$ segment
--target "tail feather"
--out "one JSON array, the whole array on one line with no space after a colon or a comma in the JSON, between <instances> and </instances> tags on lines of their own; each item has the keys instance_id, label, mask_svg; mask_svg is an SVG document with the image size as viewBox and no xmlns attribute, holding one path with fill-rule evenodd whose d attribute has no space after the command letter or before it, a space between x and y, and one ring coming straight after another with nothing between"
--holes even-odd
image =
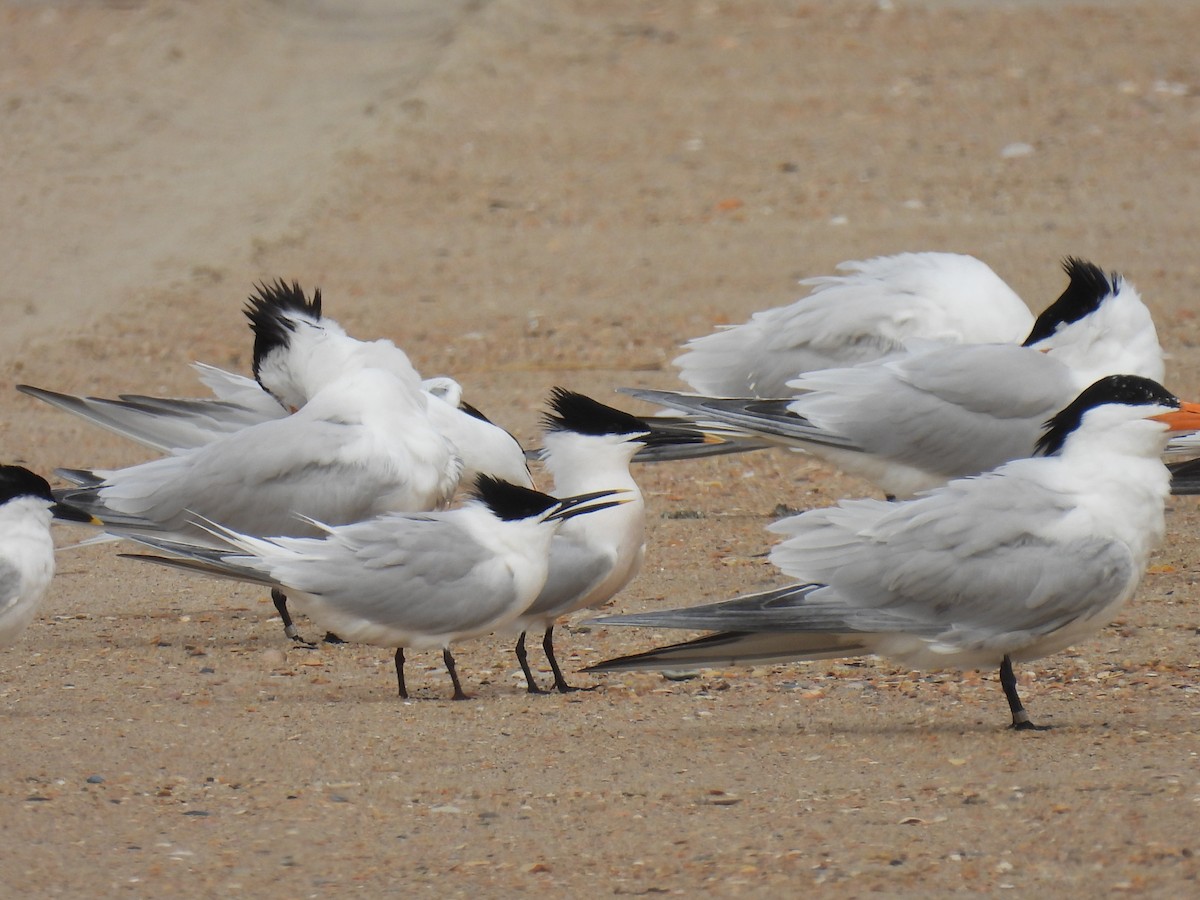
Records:
<instances>
[{"instance_id":1,"label":"tail feather","mask_svg":"<svg viewBox=\"0 0 1200 900\"><path fill-rule=\"evenodd\" d=\"M170 567L238 581L263 585L269 587L280 587L277 581L251 564L252 556L245 555L240 548L231 541L220 546L205 546L186 541L142 533L130 533L121 535L134 542L170 555L164 556L148 554L119 554L124 557L144 560ZM215 540L225 540L224 529L201 520L197 523L211 532Z\"/></svg>"},{"instance_id":2,"label":"tail feather","mask_svg":"<svg viewBox=\"0 0 1200 900\"><path fill-rule=\"evenodd\" d=\"M240 582L256 584L270 588L279 588L278 583L263 574L251 569L233 565L224 561L207 561L195 558L169 557L147 554L121 553L120 558L140 560L172 568Z\"/></svg>"}]
</instances>

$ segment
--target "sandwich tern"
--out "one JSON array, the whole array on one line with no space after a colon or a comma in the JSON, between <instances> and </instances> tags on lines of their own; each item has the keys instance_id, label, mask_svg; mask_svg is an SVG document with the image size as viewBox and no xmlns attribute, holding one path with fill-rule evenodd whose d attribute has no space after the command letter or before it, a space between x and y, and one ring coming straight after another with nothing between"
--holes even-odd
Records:
<instances>
[{"instance_id":1,"label":"sandwich tern","mask_svg":"<svg viewBox=\"0 0 1200 900\"><path fill-rule=\"evenodd\" d=\"M25 631L49 588L55 569L54 546L50 531L51 519L98 524L85 512L55 500L46 480L22 466L0 464L0 648L12 646Z\"/></svg>"},{"instance_id":2,"label":"sandwich tern","mask_svg":"<svg viewBox=\"0 0 1200 900\"><path fill-rule=\"evenodd\" d=\"M202 382L214 393L212 398L164 398L128 393L117 399L78 397L28 385L17 385L18 390L137 442L166 453L194 449L245 427L284 417L335 381L364 367L388 371L412 390L423 389L431 424L455 444L455 449L463 463L463 482L470 485L478 472L533 487L523 451L516 439L462 400L462 387L446 376L421 381L406 354L389 340L366 342L349 337L337 322L321 315L321 290L308 298L298 284L280 281L260 284L245 308L254 334L253 379L204 364L193 364Z\"/></svg>"},{"instance_id":3,"label":"sandwich tern","mask_svg":"<svg viewBox=\"0 0 1200 900\"><path fill-rule=\"evenodd\" d=\"M550 400L551 411L544 417L544 440L540 457L554 480L554 494L566 496L608 489L620 489L624 502L602 512L565 522L554 536L550 549L548 578L537 597L509 627L521 633L515 649L530 693L541 693L529 665L525 645L527 628L543 628L543 645L558 692L573 690L563 675L553 649L554 621L566 614L605 603L627 585L639 571L644 558L644 499L628 468L636 450L655 440L679 441L687 438L661 429L652 432L643 420L578 393L555 387Z\"/></svg>"},{"instance_id":4,"label":"sandwich tern","mask_svg":"<svg viewBox=\"0 0 1200 900\"><path fill-rule=\"evenodd\" d=\"M475 500L455 509L419 514L390 513L349 525L322 527L323 537L253 537L210 522L207 527L220 546L197 546L149 535L135 536L135 540L173 555L169 557L133 555L169 566L265 585L287 592L309 616L347 640L394 648L399 697L408 698L404 672L404 650L441 647L457 700L465 699L449 644L503 628L530 605L546 580L551 540L561 522L622 503L619 491L603 490L560 499L480 475Z\"/></svg>"},{"instance_id":5,"label":"sandwich tern","mask_svg":"<svg viewBox=\"0 0 1200 900\"><path fill-rule=\"evenodd\" d=\"M1015 342L1021 340L1031 329L1034 319L1024 302L983 261L953 253L921 252L844 262L837 267L847 274L812 278L800 282L813 288L810 294L787 306L756 312L749 321L685 343L686 352L674 360L682 379L697 393L713 396L773 398L791 395L786 382L805 372L852 365L889 355L915 339L945 343Z\"/></svg>"}]
</instances>

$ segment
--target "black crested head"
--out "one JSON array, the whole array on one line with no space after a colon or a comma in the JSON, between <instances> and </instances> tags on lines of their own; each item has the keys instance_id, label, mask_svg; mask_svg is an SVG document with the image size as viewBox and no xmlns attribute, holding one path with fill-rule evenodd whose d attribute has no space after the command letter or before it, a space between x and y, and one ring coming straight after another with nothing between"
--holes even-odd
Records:
<instances>
[{"instance_id":1,"label":"black crested head","mask_svg":"<svg viewBox=\"0 0 1200 900\"><path fill-rule=\"evenodd\" d=\"M476 481L475 495L499 518L505 521L512 521L524 519L541 514L559 503L557 499L549 495L485 475L479 475Z\"/></svg>"},{"instance_id":2,"label":"black crested head","mask_svg":"<svg viewBox=\"0 0 1200 900\"><path fill-rule=\"evenodd\" d=\"M1098 266L1074 257L1069 257L1062 263L1070 283L1059 298L1039 315L1022 346L1028 347L1051 336L1061 327L1084 318L1097 310L1106 297L1116 293L1118 277L1115 273L1107 276Z\"/></svg>"},{"instance_id":3,"label":"black crested head","mask_svg":"<svg viewBox=\"0 0 1200 900\"><path fill-rule=\"evenodd\" d=\"M543 416L543 427L547 432L567 431L594 436L644 434L649 430L645 422L628 413L605 405L587 396L558 387L552 389L550 404L552 411Z\"/></svg>"},{"instance_id":4,"label":"black crested head","mask_svg":"<svg viewBox=\"0 0 1200 900\"><path fill-rule=\"evenodd\" d=\"M1087 388L1069 405L1046 422L1045 431L1035 446L1035 455L1050 456L1060 451L1069 435L1077 429L1084 415L1093 408L1108 404L1120 404L1132 406L1151 405L1179 408L1180 400L1158 383L1150 379L1133 375L1112 375L1099 380Z\"/></svg>"},{"instance_id":5,"label":"black crested head","mask_svg":"<svg viewBox=\"0 0 1200 900\"><path fill-rule=\"evenodd\" d=\"M255 335L253 365L253 372L257 380L262 361L272 351L289 343L291 333L296 327L287 314L300 314L318 320L321 316L321 290L316 288L311 299L307 298L298 282L293 281L290 285L280 278L272 283L261 282L255 285L256 292L248 299L244 312Z\"/></svg>"},{"instance_id":6,"label":"black crested head","mask_svg":"<svg viewBox=\"0 0 1200 900\"><path fill-rule=\"evenodd\" d=\"M0 465L0 504L16 498L27 496L33 496L50 502L54 500L48 482L40 476L23 467L14 465Z\"/></svg>"}]
</instances>

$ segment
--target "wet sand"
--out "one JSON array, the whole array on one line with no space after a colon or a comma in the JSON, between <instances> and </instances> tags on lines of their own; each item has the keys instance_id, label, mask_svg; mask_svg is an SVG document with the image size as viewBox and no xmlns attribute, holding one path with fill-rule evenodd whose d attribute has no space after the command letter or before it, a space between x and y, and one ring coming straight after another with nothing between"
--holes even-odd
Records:
<instances>
[{"instance_id":1,"label":"wet sand","mask_svg":"<svg viewBox=\"0 0 1200 900\"><path fill-rule=\"evenodd\" d=\"M454 373L476 405L531 444L548 389L557 383L638 410L610 392L619 385L678 387L670 361L682 341L799 296L796 279L830 272L837 262L904 250L945 249L981 256L1037 310L1059 294L1063 256L1080 255L1125 274L1143 293L1169 352L1168 387L1200 400L1194 235L1200 76L1189 42L1200 21L1191 4L744 4L493 0L411 28L379 3L331 21L328 4L10 4L2 8L0 85L4 174L0 448L35 468L128 465L148 453L16 394L20 381L78 393L198 393L190 360L249 371L250 340L239 310L254 280L285 277L324 288L327 311L357 336L394 338L424 374ZM873 659L713 672L682 683L647 674L590 679L579 668L675 636L566 623L558 644L573 680L596 691L527 696L506 636L455 651L471 702L453 703L439 653L412 654L409 703L397 700L389 651L360 646L293 649L261 592L135 564L109 545L62 552L53 593L21 644L0 654L0 789L8 892L15 896L506 896L543 889L571 896L660 893L715 896L1016 894L1022 896L1186 896L1197 876L1196 502L1172 501L1166 540L1131 607L1090 642L1019 670L1025 703L1053 731L1014 735L995 673L913 673ZM646 570L610 607L621 611L712 601L782 582L764 558L775 506L816 507L872 490L815 462L768 453L643 470L650 519Z\"/></svg>"}]
</instances>

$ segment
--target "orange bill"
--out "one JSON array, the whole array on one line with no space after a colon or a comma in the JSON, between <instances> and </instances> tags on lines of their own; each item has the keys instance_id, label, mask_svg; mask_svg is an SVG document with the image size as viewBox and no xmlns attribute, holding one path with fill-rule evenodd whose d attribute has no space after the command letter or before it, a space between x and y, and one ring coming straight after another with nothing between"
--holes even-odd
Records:
<instances>
[{"instance_id":1,"label":"orange bill","mask_svg":"<svg viewBox=\"0 0 1200 900\"><path fill-rule=\"evenodd\" d=\"M1180 408L1167 413L1150 416L1150 419L1167 424L1170 431L1183 432L1200 431L1200 404L1185 402L1181 402Z\"/></svg>"}]
</instances>

